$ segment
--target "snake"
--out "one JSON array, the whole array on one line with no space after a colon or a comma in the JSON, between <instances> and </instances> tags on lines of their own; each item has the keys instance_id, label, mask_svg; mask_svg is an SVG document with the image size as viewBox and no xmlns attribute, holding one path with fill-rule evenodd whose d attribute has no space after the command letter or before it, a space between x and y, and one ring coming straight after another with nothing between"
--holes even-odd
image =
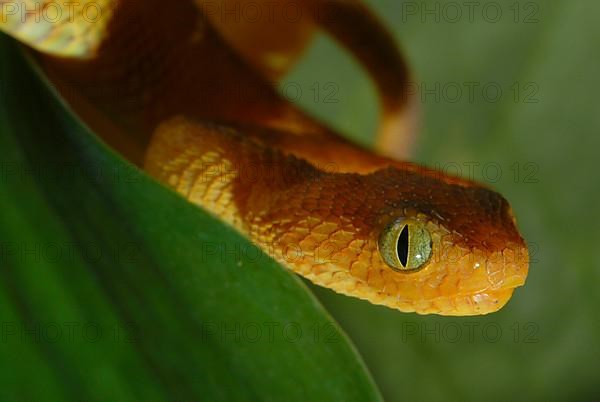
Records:
<instances>
[{"instance_id":1,"label":"snake","mask_svg":"<svg viewBox=\"0 0 600 402\"><path fill-rule=\"evenodd\" d=\"M393 36L366 5L357 0L256 1L236 0L180 0L176 2L113 0L30 0L12 1L0 0L0 30L27 46L52 83L78 116L106 143L159 182L233 228L283 266L321 287L404 312L458 316L494 313L508 303L515 289L525 284L529 263L528 249L507 199L486 185L405 161L415 127L415 100L406 94L411 73ZM314 36L321 32L329 35L353 56L372 80L380 98L381 122L374 151L358 145L282 96L272 84L285 75L299 59ZM272 3L277 17L258 23L242 12L251 2L255 10ZM300 17L291 22L290 10Z\"/></svg>"}]
</instances>

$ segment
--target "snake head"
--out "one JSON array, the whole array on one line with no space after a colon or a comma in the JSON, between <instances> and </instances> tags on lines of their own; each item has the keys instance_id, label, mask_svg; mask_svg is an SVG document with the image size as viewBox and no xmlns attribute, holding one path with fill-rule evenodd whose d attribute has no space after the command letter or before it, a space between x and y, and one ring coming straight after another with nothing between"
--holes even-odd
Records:
<instances>
[{"instance_id":1,"label":"snake head","mask_svg":"<svg viewBox=\"0 0 600 402\"><path fill-rule=\"evenodd\" d=\"M306 191L318 193L319 206L314 210L327 217L312 229L325 236L330 245L322 245L321 259L327 253L328 263L304 274L315 283L324 285L342 293L366 299L374 303L409 312L446 315L479 315L497 311L507 303L515 288L524 284L528 270L528 250L516 227L516 223L508 202L499 194L473 182L453 178L434 171L388 168L365 175L339 175L323 177ZM323 206L328 206L328 214L323 214Z\"/></svg>"}]
</instances>

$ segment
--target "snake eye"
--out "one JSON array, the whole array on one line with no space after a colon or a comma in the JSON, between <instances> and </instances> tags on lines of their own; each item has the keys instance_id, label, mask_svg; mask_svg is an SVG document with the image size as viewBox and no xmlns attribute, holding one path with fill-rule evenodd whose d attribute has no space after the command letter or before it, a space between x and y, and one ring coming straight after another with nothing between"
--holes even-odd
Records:
<instances>
[{"instance_id":1,"label":"snake eye","mask_svg":"<svg viewBox=\"0 0 600 402\"><path fill-rule=\"evenodd\" d=\"M429 233L422 223L410 220L398 219L385 227L380 236L378 243L380 255L383 259L392 269L402 272L416 271L424 267L431 256L432 248L432 241Z\"/></svg>"}]
</instances>

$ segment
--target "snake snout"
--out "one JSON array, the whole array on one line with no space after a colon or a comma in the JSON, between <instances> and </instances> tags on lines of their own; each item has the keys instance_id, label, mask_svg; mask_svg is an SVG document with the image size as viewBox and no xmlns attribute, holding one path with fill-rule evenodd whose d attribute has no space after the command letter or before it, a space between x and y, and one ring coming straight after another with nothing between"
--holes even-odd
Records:
<instances>
[{"instance_id":1,"label":"snake snout","mask_svg":"<svg viewBox=\"0 0 600 402\"><path fill-rule=\"evenodd\" d=\"M485 314L497 311L508 302L515 288L524 285L528 273L529 261L529 252L526 244L517 230L515 217L509 204L503 197L492 191L485 189L476 189L474 192L480 211L485 212L485 218L471 220L473 226L468 233L469 252L464 260L458 263L456 267L459 279L454 300L455 309L449 315L459 314L464 315Z\"/></svg>"}]
</instances>

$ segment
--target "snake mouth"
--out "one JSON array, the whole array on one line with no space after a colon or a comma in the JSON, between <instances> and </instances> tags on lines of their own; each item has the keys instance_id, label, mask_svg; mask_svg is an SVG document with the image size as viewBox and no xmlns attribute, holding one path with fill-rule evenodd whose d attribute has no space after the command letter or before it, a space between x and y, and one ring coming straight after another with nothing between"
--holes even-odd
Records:
<instances>
[{"instance_id":1,"label":"snake mouth","mask_svg":"<svg viewBox=\"0 0 600 402\"><path fill-rule=\"evenodd\" d=\"M495 312L499 310L507 304L511 297L514 291L514 287L502 288L497 290L487 291L470 295L451 297L443 297L432 301L431 306L437 310L437 314L447 316L464 316L483 315Z\"/></svg>"},{"instance_id":2,"label":"snake mouth","mask_svg":"<svg viewBox=\"0 0 600 402\"><path fill-rule=\"evenodd\" d=\"M526 248L520 248L520 256L501 260L497 258L491 258L486 265L479 268L468 275L457 278L456 286L446 291L438 291L436 295L432 294L419 300L415 300L412 305L415 312L421 314L437 314L445 316L463 316L484 315L498 311L507 304L516 288L524 285L528 274L528 256Z\"/></svg>"},{"instance_id":3,"label":"snake mouth","mask_svg":"<svg viewBox=\"0 0 600 402\"><path fill-rule=\"evenodd\" d=\"M381 289L370 286L369 282L355 281L344 282L344 286L333 286L329 281L328 286L340 293L354 295L360 292L360 297L368 300L375 304L382 305L405 312L413 312L419 314L435 314L445 316L467 316L484 315L498 311L507 304L516 288L524 285L528 274L528 255L526 246L520 245L487 255L480 264L473 264L473 256L466 255L460 264L451 266L451 273L438 277L430 272L443 272L449 268L444 264L433 268L429 273L426 269L416 274L421 276L422 281L409 280L407 276L403 282L394 281L396 272L381 276L373 276L373 284L378 279L382 279Z\"/></svg>"},{"instance_id":4,"label":"snake mouth","mask_svg":"<svg viewBox=\"0 0 600 402\"><path fill-rule=\"evenodd\" d=\"M442 296L427 300L422 309L417 305L416 312L420 314L429 314L433 313L445 316L464 316L483 315L495 312L499 310L507 304L516 288L524 285L526 278L526 274L516 274L504 279L500 287L483 289L479 291Z\"/></svg>"}]
</instances>

